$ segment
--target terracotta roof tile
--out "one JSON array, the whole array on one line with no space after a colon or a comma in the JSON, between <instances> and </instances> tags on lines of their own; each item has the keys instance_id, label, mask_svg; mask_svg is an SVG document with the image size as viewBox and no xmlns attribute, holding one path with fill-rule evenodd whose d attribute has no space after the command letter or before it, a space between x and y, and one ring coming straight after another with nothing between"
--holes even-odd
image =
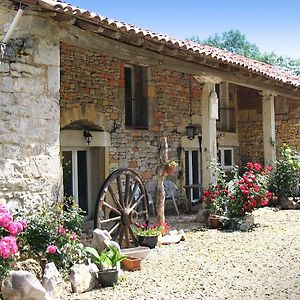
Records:
<instances>
[{"instance_id":1,"label":"terracotta roof tile","mask_svg":"<svg viewBox=\"0 0 300 300\"><path fill-rule=\"evenodd\" d=\"M300 87L300 77L291 74L285 71L279 69L271 65L253 60L240 55L216 48L205 45L203 45L189 41L184 41L168 37L167 35L156 33L149 30L145 30L133 25L118 21L113 20L92 12L74 6L58 0L38 0L38 2L43 8L52 10L66 14L71 14L77 17L83 18L99 24L105 25L126 32L155 40L162 43L167 43L186 51L199 54L225 63L241 67L248 70L253 73L259 74L272 79L277 80L289 85Z\"/></svg>"}]
</instances>

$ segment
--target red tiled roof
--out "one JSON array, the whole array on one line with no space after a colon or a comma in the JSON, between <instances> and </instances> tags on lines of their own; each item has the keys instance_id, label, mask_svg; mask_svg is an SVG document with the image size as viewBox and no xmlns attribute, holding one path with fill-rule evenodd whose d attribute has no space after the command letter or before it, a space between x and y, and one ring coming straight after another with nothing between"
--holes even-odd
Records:
<instances>
[{"instance_id":1,"label":"red tiled roof","mask_svg":"<svg viewBox=\"0 0 300 300\"><path fill-rule=\"evenodd\" d=\"M136 26L113 20L92 12L82 9L76 7L58 0L37 0L40 5L44 8L56 11L62 13L72 15L79 18L85 19L97 24L105 26L135 35L154 40L163 44L166 43L180 49L205 56L214 60L220 61L224 63L241 67L249 71L284 83L296 87L300 87L300 78L280 69L268 64L250 59L240 55L216 48L188 41L184 41L172 38L165 35L142 29Z\"/></svg>"}]
</instances>

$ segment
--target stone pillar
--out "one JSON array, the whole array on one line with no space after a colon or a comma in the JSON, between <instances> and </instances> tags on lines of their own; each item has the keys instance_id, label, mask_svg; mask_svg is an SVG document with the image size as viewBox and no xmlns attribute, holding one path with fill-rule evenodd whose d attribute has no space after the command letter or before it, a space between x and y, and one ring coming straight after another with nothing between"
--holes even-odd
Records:
<instances>
[{"instance_id":1,"label":"stone pillar","mask_svg":"<svg viewBox=\"0 0 300 300\"><path fill-rule=\"evenodd\" d=\"M276 160L276 156L275 133L275 118L274 101L275 95L271 92L268 90L264 90L262 93L262 100L263 122L263 136L264 156L264 160L266 166Z\"/></svg>"},{"instance_id":2,"label":"stone pillar","mask_svg":"<svg viewBox=\"0 0 300 300\"><path fill-rule=\"evenodd\" d=\"M216 103L217 99L217 96L215 92L215 84L211 82L204 84L202 95L202 184L203 188L207 188L210 183L215 183L215 179L213 175L213 169L209 167L211 167L211 162L216 160L217 158L216 130L216 121L218 112L218 108Z\"/></svg>"}]
</instances>

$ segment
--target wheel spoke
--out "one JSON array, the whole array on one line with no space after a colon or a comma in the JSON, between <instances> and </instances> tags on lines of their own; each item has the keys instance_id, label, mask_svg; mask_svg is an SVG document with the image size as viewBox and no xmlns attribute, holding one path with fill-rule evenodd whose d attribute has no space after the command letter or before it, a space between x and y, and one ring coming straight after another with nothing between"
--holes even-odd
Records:
<instances>
[{"instance_id":1,"label":"wheel spoke","mask_svg":"<svg viewBox=\"0 0 300 300\"><path fill-rule=\"evenodd\" d=\"M145 215L149 212L146 210L142 210L144 211L140 211L139 210L138 215L142 215L145 214Z\"/></svg>"},{"instance_id":2,"label":"wheel spoke","mask_svg":"<svg viewBox=\"0 0 300 300\"><path fill-rule=\"evenodd\" d=\"M121 248L122 248L123 237L124 227L122 223L121 229L119 234L119 238L118 241Z\"/></svg>"},{"instance_id":3,"label":"wheel spoke","mask_svg":"<svg viewBox=\"0 0 300 300\"><path fill-rule=\"evenodd\" d=\"M126 247L130 247L130 243L128 231L128 227L127 225L124 229L125 235Z\"/></svg>"},{"instance_id":4,"label":"wheel spoke","mask_svg":"<svg viewBox=\"0 0 300 300\"><path fill-rule=\"evenodd\" d=\"M111 234L122 224L118 223L113 227L112 228L111 230L110 228L109 234Z\"/></svg>"},{"instance_id":5,"label":"wheel spoke","mask_svg":"<svg viewBox=\"0 0 300 300\"><path fill-rule=\"evenodd\" d=\"M121 211L123 207L122 206L116 197L111 187L110 185L108 189L113 199L113 200L116 204Z\"/></svg>"},{"instance_id":6,"label":"wheel spoke","mask_svg":"<svg viewBox=\"0 0 300 300\"><path fill-rule=\"evenodd\" d=\"M108 223L113 221L117 221L121 220L121 216L117 216L119 217L110 218L110 219L101 220L100 222L101 224Z\"/></svg>"},{"instance_id":7,"label":"wheel spoke","mask_svg":"<svg viewBox=\"0 0 300 300\"><path fill-rule=\"evenodd\" d=\"M108 202L103 201L103 205L105 206L119 215L121 215L121 212L112 206L107 203Z\"/></svg>"},{"instance_id":8,"label":"wheel spoke","mask_svg":"<svg viewBox=\"0 0 300 300\"><path fill-rule=\"evenodd\" d=\"M119 197L120 202L123 206L124 207L125 207L123 195L122 188L121 178L119 175L117 178L117 182Z\"/></svg>"},{"instance_id":9,"label":"wheel spoke","mask_svg":"<svg viewBox=\"0 0 300 300\"><path fill-rule=\"evenodd\" d=\"M135 183L134 187L130 196L130 201L127 207L128 207L130 208L135 199L135 195L137 191L139 186L137 181L136 183L135 181Z\"/></svg>"},{"instance_id":10,"label":"wheel spoke","mask_svg":"<svg viewBox=\"0 0 300 300\"><path fill-rule=\"evenodd\" d=\"M138 246L138 241L134 233L132 228L131 227L130 225L129 227L129 231L135 245Z\"/></svg>"},{"instance_id":11,"label":"wheel spoke","mask_svg":"<svg viewBox=\"0 0 300 300\"><path fill-rule=\"evenodd\" d=\"M126 207L128 203L130 191L130 175L128 174L126 174L125 192L124 201L124 207Z\"/></svg>"},{"instance_id":12,"label":"wheel spoke","mask_svg":"<svg viewBox=\"0 0 300 300\"><path fill-rule=\"evenodd\" d=\"M144 197L144 196L142 193L137 200L132 206L132 209L135 209L137 206L138 208L138 206L141 202L141 201Z\"/></svg>"}]
</instances>

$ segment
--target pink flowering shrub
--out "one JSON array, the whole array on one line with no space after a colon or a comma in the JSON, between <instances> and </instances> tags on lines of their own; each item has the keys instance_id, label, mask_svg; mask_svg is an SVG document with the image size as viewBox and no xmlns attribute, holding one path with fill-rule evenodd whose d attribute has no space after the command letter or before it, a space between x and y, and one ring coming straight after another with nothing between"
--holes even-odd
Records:
<instances>
[{"instance_id":1,"label":"pink flowering shrub","mask_svg":"<svg viewBox=\"0 0 300 300\"><path fill-rule=\"evenodd\" d=\"M10 268L10 264L13 260L15 256L19 251L17 243L17 235L22 232L27 225L26 220L14 221L13 216L10 214L5 205L0 205L0 277L4 275Z\"/></svg>"},{"instance_id":2,"label":"pink flowering shrub","mask_svg":"<svg viewBox=\"0 0 300 300\"><path fill-rule=\"evenodd\" d=\"M20 254L26 257L30 256L39 259L45 258L50 262L54 262L61 271L70 269L69 268L74 264L80 261L83 257L82 252L83 246L78 239L78 235L81 234L84 217L81 210L77 207L67 208L63 210L59 204L56 204L51 207L37 208L29 212L23 211L18 213L19 216L26 216L28 222L28 226L25 232L20 237Z\"/></svg>"},{"instance_id":3,"label":"pink flowering shrub","mask_svg":"<svg viewBox=\"0 0 300 300\"><path fill-rule=\"evenodd\" d=\"M251 214L255 209L268 205L269 200L276 198L268 189L270 180L269 174L272 169L271 166L265 169L258 163L248 162L246 172L240 177L235 170L234 177L231 181L226 182L226 176L221 172L222 176L218 176L218 184L205 191L204 190L202 201L206 203L206 207L215 211L221 212L228 217L234 217L243 216L247 214Z\"/></svg>"}]
</instances>

